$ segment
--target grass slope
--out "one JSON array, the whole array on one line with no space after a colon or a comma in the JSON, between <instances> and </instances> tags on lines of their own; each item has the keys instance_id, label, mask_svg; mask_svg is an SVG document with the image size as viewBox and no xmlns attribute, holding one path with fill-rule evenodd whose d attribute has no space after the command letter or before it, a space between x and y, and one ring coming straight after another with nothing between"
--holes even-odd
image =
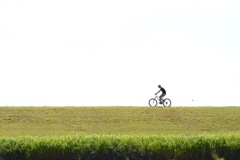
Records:
<instances>
[{"instance_id":1,"label":"grass slope","mask_svg":"<svg viewBox=\"0 0 240 160\"><path fill-rule=\"evenodd\" d=\"M142 134L184 134L186 135L197 134L228 132L239 132L240 130L239 124L240 124L240 107L187 107L165 108L139 107L0 107L0 136L33 135L43 136L56 135L61 135L82 133L87 134L117 134L121 135Z\"/></svg>"}]
</instances>

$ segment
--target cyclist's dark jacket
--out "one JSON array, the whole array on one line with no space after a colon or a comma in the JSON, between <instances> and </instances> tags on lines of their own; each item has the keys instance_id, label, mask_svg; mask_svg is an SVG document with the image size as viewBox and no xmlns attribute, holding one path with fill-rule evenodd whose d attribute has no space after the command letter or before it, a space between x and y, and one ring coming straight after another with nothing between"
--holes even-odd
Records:
<instances>
[{"instance_id":1,"label":"cyclist's dark jacket","mask_svg":"<svg viewBox=\"0 0 240 160\"><path fill-rule=\"evenodd\" d=\"M161 88L161 92L164 94L166 94L166 90L163 88Z\"/></svg>"}]
</instances>

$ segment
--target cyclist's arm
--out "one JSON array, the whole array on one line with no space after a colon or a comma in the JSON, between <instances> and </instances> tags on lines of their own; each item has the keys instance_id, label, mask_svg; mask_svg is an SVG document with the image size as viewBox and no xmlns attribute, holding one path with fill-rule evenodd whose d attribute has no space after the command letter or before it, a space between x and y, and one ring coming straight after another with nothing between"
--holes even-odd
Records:
<instances>
[{"instance_id":1,"label":"cyclist's arm","mask_svg":"<svg viewBox=\"0 0 240 160\"><path fill-rule=\"evenodd\" d=\"M159 93L161 90L160 90L156 93L155 94L155 95Z\"/></svg>"}]
</instances>

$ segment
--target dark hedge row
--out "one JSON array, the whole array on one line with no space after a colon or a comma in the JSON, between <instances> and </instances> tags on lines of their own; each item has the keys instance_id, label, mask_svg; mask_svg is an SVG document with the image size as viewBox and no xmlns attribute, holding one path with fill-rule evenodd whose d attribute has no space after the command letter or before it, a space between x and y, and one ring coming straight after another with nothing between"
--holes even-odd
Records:
<instances>
[{"instance_id":1,"label":"dark hedge row","mask_svg":"<svg viewBox=\"0 0 240 160\"><path fill-rule=\"evenodd\" d=\"M214 159L223 158L226 160L240 159L240 134L216 134L214 135L188 136L164 136L160 135L152 136L143 135L129 136L105 135L83 135L69 136L47 137L32 137L28 136L20 137L0 137L0 160L94 160L92 159L101 160L101 159L108 160L118 159L121 160L144 160L149 159L153 160L157 159L166 160L205 159L209 160Z\"/></svg>"}]
</instances>

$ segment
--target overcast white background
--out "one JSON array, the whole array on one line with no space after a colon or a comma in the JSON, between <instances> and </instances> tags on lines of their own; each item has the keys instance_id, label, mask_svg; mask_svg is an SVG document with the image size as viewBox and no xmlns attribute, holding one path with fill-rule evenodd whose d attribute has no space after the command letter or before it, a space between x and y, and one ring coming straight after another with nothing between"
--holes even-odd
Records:
<instances>
[{"instance_id":1,"label":"overcast white background","mask_svg":"<svg viewBox=\"0 0 240 160\"><path fill-rule=\"evenodd\" d=\"M157 85L161 84L167 91L167 97L171 99L174 106L206 106L231 105L240 106L240 62L240 1L236 0L172 0L166 1L154 0L123 0L119 1L109 0L43 0L39 1L27 0L0 0L0 105L4 106L19 105L43 106L41 105L86 106L148 106L148 101L158 90Z\"/></svg>"}]
</instances>

